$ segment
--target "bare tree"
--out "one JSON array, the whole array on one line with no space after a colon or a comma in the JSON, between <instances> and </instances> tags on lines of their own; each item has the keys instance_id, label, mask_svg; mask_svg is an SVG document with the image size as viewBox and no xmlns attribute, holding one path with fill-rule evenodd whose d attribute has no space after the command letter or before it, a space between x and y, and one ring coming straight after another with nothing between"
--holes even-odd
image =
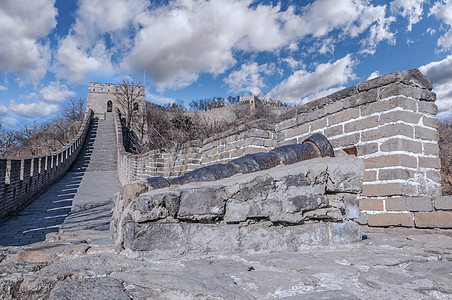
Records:
<instances>
[{"instance_id":1,"label":"bare tree","mask_svg":"<svg viewBox=\"0 0 452 300\"><path fill-rule=\"evenodd\" d=\"M70 98L68 99L60 105L60 109L62 118L71 121L82 121L84 117L85 108L86 104L86 98L82 97L77 97L75 98Z\"/></svg>"},{"instance_id":2,"label":"bare tree","mask_svg":"<svg viewBox=\"0 0 452 300\"><path fill-rule=\"evenodd\" d=\"M2 125L2 121L0 118L0 157L5 157L10 155L13 148L14 148L15 144L15 134L13 130L5 128L3 124Z\"/></svg>"},{"instance_id":3,"label":"bare tree","mask_svg":"<svg viewBox=\"0 0 452 300\"><path fill-rule=\"evenodd\" d=\"M135 114L136 116L139 112L139 107L140 103L144 98L145 94L144 87L134 80L127 77L122 77L119 84L116 92L115 97L119 104L125 116L125 124L127 128L131 129L133 124Z\"/></svg>"}]
</instances>

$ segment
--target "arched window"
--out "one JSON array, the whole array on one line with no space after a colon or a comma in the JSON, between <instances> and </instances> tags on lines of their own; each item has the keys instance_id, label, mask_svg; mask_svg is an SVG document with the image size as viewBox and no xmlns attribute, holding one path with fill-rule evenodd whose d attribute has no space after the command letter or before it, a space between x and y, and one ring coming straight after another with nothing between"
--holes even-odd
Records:
<instances>
[{"instance_id":1,"label":"arched window","mask_svg":"<svg viewBox=\"0 0 452 300\"><path fill-rule=\"evenodd\" d=\"M112 112L112 102L110 99L107 103L107 112Z\"/></svg>"},{"instance_id":2,"label":"arched window","mask_svg":"<svg viewBox=\"0 0 452 300\"><path fill-rule=\"evenodd\" d=\"M134 111L138 111L138 103L133 103L133 109Z\"/></svg>"}]
</instances>

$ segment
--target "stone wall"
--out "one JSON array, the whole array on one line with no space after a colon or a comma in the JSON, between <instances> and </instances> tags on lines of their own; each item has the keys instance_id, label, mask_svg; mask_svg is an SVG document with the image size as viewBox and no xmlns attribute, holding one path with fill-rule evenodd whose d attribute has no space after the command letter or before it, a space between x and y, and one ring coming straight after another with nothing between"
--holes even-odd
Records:
<instances>
[{"instance_id":1,"label":"stone wall","mask_svg":"<svg viewBox=\"0 0 452 300\"><path fill-rule=\"evenodd\" d=\"M150 180L125 185L121 193L116 194L111 227L113 234L116 250L129 249L135 251L150 251L158 255L168 255L192 253L239 252L253 253L284 252L296 252L305 245L324 245L333 242L347 242L361 239L359 229L356 223L349 221L359 216L358 203L364 171L364 165L361 159L346 157L341 158L318 158L246 174L241 174L215 181L204 181L155 189Z\"/></svg>"},{"instance_id":2,"label":"stone wall","mask_svg":"<svg viewBox=\"0 0 452 300\"><path fill-rule=\"evenodd\" d=\"M265 120L256 121L242 125L204 140L190 142L179 150L164 149L153 151L140 155L123 154L117 157L121 160L120 179L123 184L154 176L175 177L205 165L226 162L249 153L266 152L281 145L299 143L313 133L322 133L330 140L336 152L358 157L364 160L365 168L362 204L360 206L363 213L362 223L378 226L387 226L396 225L417 226L411 210L393 210L391 205L386 205L386 201L401 201L406 198L408 202L427 197L433 204L432 214L452 213L433 205L436 197L440 197L441 191L440 164L438 142L438 122L436 118L437 108L435 104L436 95L432 91L432 82L415 69L405 71L396 72L367 81L288 111L279 118L276 124L266 124ZM401 222L400 218L410 219L410 222ZM373 222L381 217L383 222ZM441 227L449 227L445 222Z\"/></svg>"},{"instance_id":3,"label":"stone wall","mask_svg":"<svg viewBox=\"0 0 452 300\"><path fill-rule=\"evenodd\" d=\"M66 173L72 163L75 159L83 145L87 132L88 132L93 112L90 110L86 113L80 129L76 137L68 144L59 150L49 155L29 157L20 159L0 158L0 220L15 212L21 208L33 198L44 190Z\"/></svg>"}]
</instances>

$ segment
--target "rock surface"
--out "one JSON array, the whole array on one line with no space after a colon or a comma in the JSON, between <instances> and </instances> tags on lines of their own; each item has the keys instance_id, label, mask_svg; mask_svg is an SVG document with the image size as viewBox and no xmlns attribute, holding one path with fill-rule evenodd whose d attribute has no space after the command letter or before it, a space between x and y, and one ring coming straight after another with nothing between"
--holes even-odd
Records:
<instances>
[{"instance_id":1,"label":"rock surface","mask_svg":"<svg viewBox=\"0 0 452 300\"><path fill-rule=\"evenodd\" d=\"M7 299L298 299L451 299L452 287L450 283L450 271L452 267L452 232L444 230L386 229L365 229L368 239L350 244L319 245L300 247L299 253L189 255L177 258L163 257L158 259L143 252L126 251L116 255L111 244L100 248L88 242L77 240L77 235L54 237L58 242L44 242L33 245L34 252L40 249L46 253L55 252L57 248L63 249L84 246L89 250L82 252L61 251L53 260L39 263L20 261L18 253L25 251L25 247L0 247L0 299ZM80 233L79 238L83 238L86 234Z\"/></svg>"},{"instance_id":2,"label":"rock surface","mask_svg":"<svg viewBox=\"0 0 452 300\"><path fill-rule=\"evenodd\" d=\"M359 217L358 198L361 190L364 165L361 159L349 157L314 159L247 174L241 174L215 181L197 182L155 189L149 182L135 183L125 186L122 193L116 195L111 228L113 232L115 246L118 251L123 249L159 251L170 249L179 253L188 252L211 253L220 251L235 252L290 251L297 251L298 245L315 244L326 244L332 241L360 240L359 230L348 223L347 220ZM339 226L332 232L330 222L344 222L344 227ZM220 243L223 240L229 240L227 244ZM253 224L249 230L245 227ZM341 227L345 230L342 236ZM259 235L252 234L259 231Z\"/></svg>"}]
</instances>

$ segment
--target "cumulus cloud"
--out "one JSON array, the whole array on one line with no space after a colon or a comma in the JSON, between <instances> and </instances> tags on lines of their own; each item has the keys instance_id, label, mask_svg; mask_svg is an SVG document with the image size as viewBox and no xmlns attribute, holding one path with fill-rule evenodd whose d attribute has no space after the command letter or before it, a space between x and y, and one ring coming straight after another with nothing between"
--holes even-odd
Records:
<instances>
[{"instance_id":1,"label":"cumulus cloud","mask_svg":"<svg viewBox=\"0 0 452 300\"><path fill-rule=\"evenodd\" d=\"M424 0L396 0L391 3L391 10L395 13L402 15L404 18L408 18L408 23L407 30L410 31L412 30L412 25L418 23L422 18L423 10L423 6L426 1Z\"/></svg>"},{"instance_id":2,"label":"cumulus cloud","mask_svg":"<svg viewBox=\"0 0 452 300\"><path fill-rule=\"evenodd\" d=\"M120 62L125 54L130 50L133 40L132 36L134 35L137 29L135 20L136 16L142 13L148 5L148 1L142 0L82 0L79 4L79 8L76 14L76 23L72 26L68 35L60 40L56 56L57 60L56 67L58 77L66 79L70 84L80 84L86 82L89 76L96 75L100 76L113 74L119 66ZM116 56L116 61L111 60L113 56Z\"/></svg>"},{"instance_id":3,"label":"cumulus cloud","mask_svg":"<svg viewBox=\"0 0 452 300\"><path fill-rule=\"evenodd\" d=\"M48 86L41 89L40 93L44 101L53 102L57 103L63 100L68 97L72 97L76 95L77 94L73 91L68 90L67 86L57 81L58 82L51 82Z\"/></svg>"},{"instance_id":4,"label":"cumulus cloud","mask_svg":"<svg viewBox=\"0 0 452 300\"><path fill-rule=\"evenodd\" d=\"M111 41L116 46L127 45L130 40L128 36L134 29L134 21L135 17L146 10L149 1L143 0L81 0L79 4L79 8L77 12L76 22L72 28L73 34L80 44L85 47L89 48L94 45L99 36L107 32L110 37Z\"/></svg>"},{"instance_id":5,"label":"cumulus cloud","mask_svg":"<svg viewBox=\"0 0 452 300\"><path fill-rule=\"evenodd\" d=\"M311 94L318 94L323 91L332 88L337 85L345 84L349 79L354 78L353 68L355 64L350 55L346 55L346 56L332 63L319 64L314 71L310 73L304 70L300 70L293 73L290 77L283 81L270 91L269 95L271 98L295 103L300 101L298 100Z\"/></svg>"},{"instance_id":6,"label":"cumulus cloud","mask_svg":"<svg viewBox=\"0 0 452 300\"><path fill-rule=\"evenodd\" d=\"M0 116L3 116L7 114L8 109L4 105L0 104Z\"/></svg>"},{"instance_id":7,"label":"cumulus cloud","mask_svg":"<svg viewBox=\"0 0 452 300\"><path fill-rule=\"evenodd\" d=\"M373 72L372 72L366 80L370 80L376 78L380 76L380 74L378 70L377 70Z\"/></svg>"},{"instance_id":8,"label":"cumulus cloud","mask_svg":"<svg viewBox=\"0 0 452 300\"><path fill-rule=\"evenodd\" d=\"M44 117L42 118L48 117L58 111L58 106L53 104L48 104L44 102L36 102L28 104L21 103L17 104L14 100L10 100L10 105L9 107L11 111L17 115L27 118Z\"/></svg>"},{"instance_id":9,"label":"cumulus cloud","mask_svg":"<svg viewBox=\"0 0 452 300\"><path fill-rule=\"evenodd\" d=\"M146 90L145 96L146 94L146 100L150 101L151 102L156 103L160 105L162 105L170 103L177 103L177 100L169 97L166 97L164 96L151 93L149 90Z\"/></svg>"},{"instance_id":10,"label":"cumulus cloud","mask_svg":"<svg viewBox=\"0 0 452 300\"><path fill-rule=\"evenodd\" d=\"M444 49L448 49L452 47L452 1L442 0L444 1L438 1L434 4L430 10L429 15L433 15L437 18L442 20L448 27L448 31L442 36L438 39L437 44Z\"/></svg>"},{"instance_id":11,"label":"cumulus cloud","mask_svg":"<svg viewBox=\"0 0 452 300\"><path fill-rule=\"evenodd\" d=\"M97 74L108 74L113 71L113 67L111 63L110 56L107 52L106 47L103 41L99 41L91 50L85 51L81 49L77 40L72 36L68 36L62 40L57 51L57 58L60 64L58 74L59 78L63 78L72 84L80 84L85 82L90 75Z\"/></svg>"},{"instance_id":12,"label":"cumulus cloud","mask_svg":"<svg viewBox=\"0 0 452 300\"><path fill-rule=\"evenodd\" d=\"M229 76L223 80L230 88L229 92L250 92L256 95L262 91L260 89L266 86L262 75L270 75L275 71L275 66L271 64L267 64L259 65L255 62L248 64L242 64L240 69L236 71L231 72Z\"/></svg>"},{"instance_id":13,"label":"cumulus cloud","mask_svg":"<svg viewBox=\"0 0 452 300\"><path fill-rule=\"evenodd\" d=\"M54 5L55 0L41 0L27 1L5 0L1 2L0 9L0 69L20 76L24 76L33 80L39 80L43 78L46 72L50 55L48 43L42 41L56 25L56 21L57 11Z\"/></svg>"},{"instance_id":14,"label":"cumulus cloud","mask_svg":"<svg viewBox=\"0 0 452 300\"><path fill-rule=\"evenodd\" d=\"M431 79L434 84L434 91L437 95L437 99L436 103L438 107L439 112L437 116L441 119L446 119L452 117L452 55L448 55L444 60L432 62L426 65L420 67L419 70L430 79Z\"/></svg>"},{"instance_id":15,"label":"cumulus cloud","mask_svg":"<svg viewBox=\"0 0 452 300\"><path fill-rule=\"evenodd\" d=\"M0 91L3 91L9 89L5 86L0 85Z\"/></svg>"},{"instance_id":16,"label":"cumulus cloud","mask_svg":"<svg viewBox=\"0 0 452 300\"><path fill-rule=\"evenodd\" d=\"M363 46L368 53L374 51L379 42L386 40L393 42L394 38L388 27L395 18L385 18L386 6L374 6L363 0L320 0L308 5L298 14L293 6L283 11L279 5L274 6L261 4L253 5L251 0L244 1L232 0L175 0L166 5L139 15L137 21L142 28L135 37L135 45L128 60L136 70L146 70L160 90L171 88L175 89L187 86L198 79L199 73L221 74L236 64L235 51L251 52L274 51L284 48L290 51L298 50L298 44L304 37L322 38L334 31L338 32L341 38L348 36L355 37L366 32L367 37L363 38ZM330 43L319 48L320 53L334 52L334 46Z\"/></svg>"},{"instance_id":17,"label":"cumulus cloud","mask_svg":"<svg viewBox=\"0 0 452 300\"><path fill-rule=\"evenodd\" d=\"M17 120L17 119L10 117L5 117L5 118L1 120L2 125L6 126L5 127L13 129L17 128L18 121Z\"/></svg>"}]
</instances>

